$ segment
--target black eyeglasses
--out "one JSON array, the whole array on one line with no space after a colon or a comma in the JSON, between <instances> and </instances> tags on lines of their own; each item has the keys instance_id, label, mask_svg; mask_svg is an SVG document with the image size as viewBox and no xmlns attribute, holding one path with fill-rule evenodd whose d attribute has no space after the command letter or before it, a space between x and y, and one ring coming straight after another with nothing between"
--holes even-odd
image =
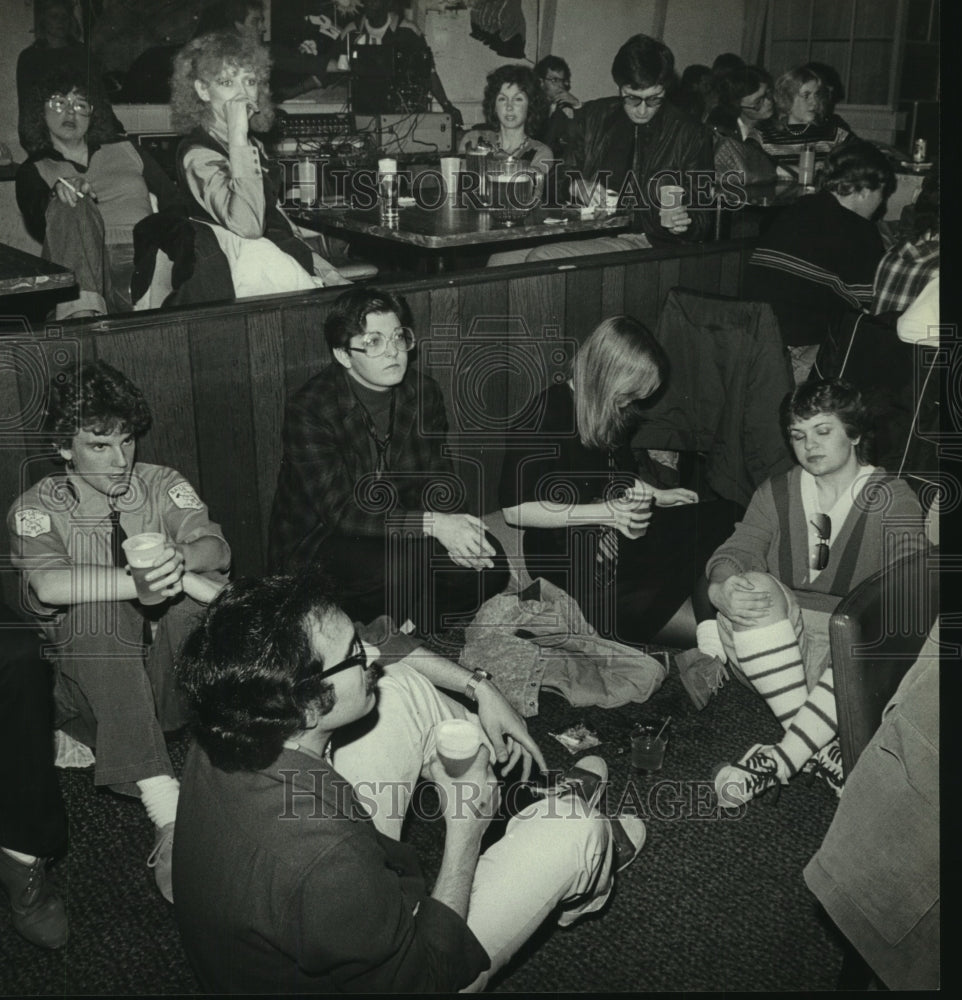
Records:
<instances>
[{"instance_id":1,"label":"black eyeglasses","mask_svg":"<svg viewBox=\"0 0 962 1000\"><path fill-rule=\"evenodd\" d=\"M348 656L332 666L323 668L319 671L313 671L307 676L298 681L295 688L319 677L326 679L340 672L359 666L365 671L368 666L368 657L366 648L355 629Z\"/></svg>"},{"instance_id":2,"label":"black eyeglasses","mask_svg":"<svg viewBox=\"0 0 962 1000\"><path fill-rule=\"evenodd\" d=\"M756 101L749 104L740 104L740 109L755 112L759 112L764 105L773 101L773 95L769 92L766 93Z\"/></svg>"},{"instance_id":3,"label":"black eyeglasses","mask_svg":"<svg viewBox=\"0 0 962 1000\"><path fill-rule=\"evenodd\" d=\"M824 570L828 564L830 552L829 545L832 529L831 519L827 514L815 513L810 522L814 528L819 541L812 550L811 569L818 571Z\"/></svg>"},{"instance_id":4,"label":"black eyeglasses","mask_svg":"<svg viewBox=\"0 0 962 1000\"><path fill-rule=\"evenodd\" d=\"M635 109L643 104L647 107L654 110L662 106L666 98L665 93L660 94L647 97L621 93L619 95L625 107Z\"/></svg>"},{"instance_id":5,"label":"black eyeglasses","mask_svg":"<svg viewBox=\"0 0 962 1000\"><path fill-rule=\"evenodd\" d=\"M364 354L369 357L374 358L382 356L390 343L399 352L409 352L415 346L416 340L413 330L407 327L403 327L390 336L377 332L363 334L361 347L357 347L349 345L348 350Z\"/></svg>"}]
</instances>

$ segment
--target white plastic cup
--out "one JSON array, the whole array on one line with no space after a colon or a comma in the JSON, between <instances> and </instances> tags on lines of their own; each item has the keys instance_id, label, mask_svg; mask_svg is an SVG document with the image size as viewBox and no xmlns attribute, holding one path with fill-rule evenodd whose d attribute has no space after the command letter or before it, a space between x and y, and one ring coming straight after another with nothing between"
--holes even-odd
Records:
<instances>
[{"instance_id":1,"label":"white plastic cup","mask_svg":"<svg viewBox=\"0 0 962 1000\"><path fill-rule=\"evenodd\" d=\"M435 739L438 756L448 775L453 778L462 777L477 757L481 744L481 733L476 724L468 720L460 719L452 719L439 723L435 730Z\"/></svg>"},{"instance_id":2,"label":"white plastic cup","mask_svg":"<svg viewBox=\"0 0 962 1000\"><path fill-rule=\"evenodd\" d=\"M654 496L653 492L646 491L642 494L635 493L632 505L632 510L637 513L642 513L650 509L652 505ZM642 529L630 532L630 538L636 539L644 536L647 532L650 521Z\"/></svg>"},{"instance_id":3,"label":"white plastic cup","mask_svg":"<svg viewBox=\"0 0 962 1000\"><path fill-rule=\"evenodd\" d=\"M685 192L685 188L679 185L663 185L659 190L660 209L669 210L676 208L681 207L683 198Z\"/></svg>"},{"instance_id":4,"label":"white plastic cup","mask_svg":"<svg viewBox=\"0 0 962 1000\"><path fill-rule=\"evenodd\" d=\"M138 599L142 605L155 605L163 602L167 599L158 591L151 591L144 577L155 565L162 555L167 545L165 536L160 533L147 532L130 536L121 543L137 590Z\"/></svg>"},{"instance_id":5,"label":"white plastic cup","mask_svg":"<svg viewBox=\"0 0 962 1000\"><path fill-rule=\"evenodd\" d=\"M446 193L446 199L450 202L456 199L458 188L458 181L462 166L462 162L460 157L440 157L440 170Z\"/></svg>"}]
</instances>

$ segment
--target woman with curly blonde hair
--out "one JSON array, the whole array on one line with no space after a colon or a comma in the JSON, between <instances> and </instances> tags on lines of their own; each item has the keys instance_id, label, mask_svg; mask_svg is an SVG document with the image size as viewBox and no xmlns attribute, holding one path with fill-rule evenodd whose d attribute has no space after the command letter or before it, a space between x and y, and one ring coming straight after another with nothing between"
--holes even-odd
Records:
<instances>
[{"instance_id":1,"label":"woman with curly blonde hair","mask_svg":"<svg viewBox=\"0 0 962 1000\"><path fill-rule=\"evenodd\" d=\"M267 50L252 33L231 30L205 34L189 42L175 57L171 91L171 114L173 127L186 135L178 148L177 163L180 181L193 200L190 217L211 226L229 262L236 297L305 289L347 282L297 235L278 204L280 169L251 131L269 129L274 117L268 87L270 58Z\"/></svg>"}]
</instances>

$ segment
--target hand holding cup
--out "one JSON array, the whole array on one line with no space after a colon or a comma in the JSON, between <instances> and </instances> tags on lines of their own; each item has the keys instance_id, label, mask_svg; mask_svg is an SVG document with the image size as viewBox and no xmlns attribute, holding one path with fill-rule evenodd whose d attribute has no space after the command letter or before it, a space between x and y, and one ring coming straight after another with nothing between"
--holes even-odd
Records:
<instances>
[{"instance_id":1,"label":"hand holding cup","mask_svg":"<svg viewBox=\"0 0 962 1000\"><path fill-rule=\"evenodd\" d=\"M684 205L684 198L685 190L681 185L663 185L659 190L659 219L661 226L673 233L678 234L687 230L691 224L691 219Z\"/></svg>"},{"instance_id":2,"label":"hand holding cup","mask_svg":"<svg viewBox=\"0 0 962 1000\"><path fill-rule=\"evenodd\" d=\"M129 569L137 590L137 597L140 603L146 606L162 603L166 598L161 592L162 588L156 586L155 581L166 574L158 574L155 569L167 563L171 551L162 533L147 532L130 536L123 541L122 546L127 559Z\"/></svg>"}]
</instances>

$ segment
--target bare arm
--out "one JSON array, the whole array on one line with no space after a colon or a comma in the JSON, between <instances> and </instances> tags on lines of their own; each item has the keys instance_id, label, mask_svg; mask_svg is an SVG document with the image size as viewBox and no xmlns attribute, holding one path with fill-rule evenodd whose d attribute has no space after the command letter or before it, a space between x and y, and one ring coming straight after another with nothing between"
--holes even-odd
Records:
<instances>
[{"instance_id":1,"label":"bare arm","mask_svg":"<svg viewBox=\"0 0 962 1000\"><path fill-rule=\"evenodd\" d=\"M431 897L444 904L465 920L468 912L471 890L479 856L482 836L498 808L500 801L498 786L490 767L487 747L482 746L475 761L461 778L453 779L448 776L438 758L434 756L429 765L429 773L437 787L446 828L444 851L438 877Z\"/></svg>"},{"instance_id":2,"label":"bare arm","mask_svg":"<svg viewBox=\"0 0 962 1000\"><path fill-rule=\"evenodd\" d=\"M523 761L522 780L528 780L534 761L545 772L548 767L538 745L530 735L525 722L492 681L484 680L476 688L478 718L493 747L499 764L504 773L514 768L519 759ZM472 675L471 671L422 646L407 655L404 661L437 687L459 694L463 693Z\"/></svg>"},{"instance_id":3,"label":"bare arm","mask_svg":"<svg viewBox=\"0 0 962 1000\"><path fill-rule=\"evenodd\" d=\"M600 525L614 528L629 538L635 538L644 533L651 516L650 506L632 495L619 500L571 505L547 501L527 501L503 510L505 521L511 526L529 528L566 528L581 525Z\"/></svg>"}]
</instances>

